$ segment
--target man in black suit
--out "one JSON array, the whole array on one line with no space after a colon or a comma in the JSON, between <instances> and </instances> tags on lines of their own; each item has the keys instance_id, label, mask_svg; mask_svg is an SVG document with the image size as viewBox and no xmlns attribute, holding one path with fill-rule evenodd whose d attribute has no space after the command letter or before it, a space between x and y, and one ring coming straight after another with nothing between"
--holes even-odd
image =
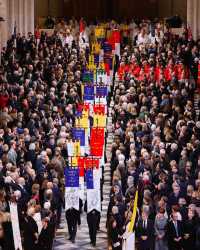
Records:
<instances>
[{"instance_id":1,"label":"man in black suit","mask_svg":"<svg viewBox=\"0 0 200 250\"><path fill-rule=\"evenodd\" d=\"M149 216L147 211L143 211L142 214L142 215L138 222L136 229L136 234L138 238L139 242L139 249L142 250L153 250L154 244L154 225L153 221L148 218L148 216Z\"/></svg>"},{"instance_id":2,"label":"man in black suit","mask_svg":"<svg viewBox=\"0 0 200 250\"><path fill-rule=\"evenodd\" d=\"M52 249L53 241L55 233L56 223L56 217L53 213L49 213L49 215L47 217L43 218L42 223L43 226L41 232L39 236L38 243L38 250L48 250Z\"/></svg>"},{"instance_id":3,"label":"man in black suit","mask_svg":"<svg viewBox=\"0 0 200 250\"><path fill-rule=\"evenodd\" d=\"M35 209L32 207L31 207L27 210L27 214L26 214L23 219L22 228L24 240L24 250L35 250L39 248L37 248L38 234L38 228L37 224L33 218L33 216L35 213Z\"/></svg>"},{"instance_id":4,"label":"man in black suit","mask_svg":"<svg viewBox=\"0 0 200 250\"><path fill-rule=\"evenodd\" d=\"M183 227L182 222L178 220L178 216L176 211L174 211L171 216L171 220L168 222L167 227L168 244L169 250L181 250L182 248Z\"/></svg>"},{"instance_id":5,"label":"man in black suit","mask_svg":"<svg viewBox=\"0 0 200 250\"><path fill-rule=\"evenodd\" d=\"M87 216L87 221L89 229L89 232L91 243L95 248L96 245L96 237L98 226L99 219L100 215L100 212L95 209L94 209L88 213Z\"/></svg>"},{"instance_id":6,"label":"man in black suit","mask_svg":"<svg viewBox=\"0 0 200 250\"><path fill-rule=\"evenodd\" d=\"M95 247L96 245L96 237L97 231L99 227L100 219L100 212L95 209L92 209L92 210L88 212L87 207L87 199L84 205L84 210L87 214L87 222L89 230L90 242L91 245Z\"/></svg>"},{"instance_id":7,"label":"man in black suit","mask_svg":"<svg viewBox=\"0 0 200 250\"><path fill-rule=\"evenodd\" d=\"M169 193L168 202L168 203L170 206L170 207L174 205L177 205L179 200L179 198L181 198L183 196L181 192L180 186L176 183L173 183L172 186L173 191L170 195Z\"/></svg>"},{"instance_id":8,"label":"man in black suit","mask_svg":"<svg viewBox=\"0 0 200 250\"><path fill-rule=\"evenodd\" d=\"M71 243L75 243L75 239L77 230L77 227L79 215L79 211L75 210L77 209L71 208L67 210L65 216L66 214L66 218L68 226L69 236L69 240L70 240L73 242Z\"/></svg>"},{"instance_id":9,"label":"man in black suit","mask_svg":"<svg viewBox=\"0 0 200 250\"><path fill-rule=\"evenodd\" d=\"M17 187L17 191L18 189L21 193L23 199L27 202L29 199L29 195L27 191L26 186L25 179L23 177L19 177L17 180L17 185L18 183Z\"/></svg>"}]
</instances>

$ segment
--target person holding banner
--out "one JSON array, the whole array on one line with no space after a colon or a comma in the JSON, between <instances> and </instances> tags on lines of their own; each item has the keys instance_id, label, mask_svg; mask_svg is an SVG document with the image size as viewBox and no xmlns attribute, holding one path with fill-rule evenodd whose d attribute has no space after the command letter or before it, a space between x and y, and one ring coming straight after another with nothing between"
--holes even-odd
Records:
<instances>
[{"instance_id":1,"label":"person holding banner","mask_svg":"<svg viewBox=\"0 0 200 250\"><path fill-rule=\"evenodd\" d=\"M92 158L89 162L88 160L87 163L88 168L86 172L87 193L87 200L86 200L84 209L87 213L87 221L89 229L89 233L92 246L96 246L96 237L97 231L99 227L100 217L101 207L101 203L100 182L100 175L98 165L98 160L96 163L97 165L95 170L91 168L95 166L95 162Z\"/></svg>"},{"instance_id":2,"label":"person holding banner","mask_svg":"<svg viewBox=\"0 0 200 250\"><path fill-rule=\"evenodd\" d=\"M132 201L130 201L130 205L129 209L126 213L126 220L125 231L123 235L123 250L135 250L135 236L136 222L138 210L138 190L136 190L135 195L134 201L133 204L133 208L132 207ZM134 209L133 210L131 214L131 209Z\"/></svg>"},{"instance_id":3,"label":"person holding banner","mask_svg":"<svg viewBox=\"0 0 200 250\"><path fill-rule=\"evenodd\" d=\"M69 240L73 243L75 243L75 241L77 230L77 226L79 218L79 211L75 210L77 209L71 208L67 210L66 213L65 212L68 228L69 236L68 240Z\"/></svg>"},{"instance_id":4,"label":"person holding banner","mask_svg":"<svg viewBox=\"0 0 200 250\"><path fill-rule=\"evenodd\" d=\"M134 250L136 249L135 244L136 246L135 236L135 232L133 231L129 231L130 226L131 222L130 221L125 225L125 229L126 229L122 237L123 241L122 242L122 250ZM129 213L128 216L130 216Z\"/></svg>"},{"instance_id":5,"label":"person holding banner","mask_svg":"<svg viewBox=\"0 0 200 250\"><path fill-rule=\"evenodd\" d=\"M96 245L96 239L97 231L99 224L100 212L95 209L94 209L88 213L87 214L87 222L89 230L90 242L91 245L95 247ZM87 201L85 204L85 212L87 212Z\"/></svg>"},{"instance_id":6,"label":"person holding banner","mask_svg":"<svg viewBox=\"0 0 200 250\"><path fill-rule=\"evenodd\" d=\"M75 243L76 234L77 232L77 228L79 217L80 202L79 193L79 170L78 168L66 167L65 170L65 214L68 227L69 236L69 240L73 243Z\"/></svg>"}]
</instances>

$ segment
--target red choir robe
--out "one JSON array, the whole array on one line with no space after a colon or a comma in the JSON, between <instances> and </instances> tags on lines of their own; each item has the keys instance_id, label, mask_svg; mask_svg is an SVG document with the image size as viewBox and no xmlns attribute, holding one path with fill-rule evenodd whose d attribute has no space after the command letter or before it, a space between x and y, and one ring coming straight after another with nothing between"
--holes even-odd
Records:
<instances>
[{"instance_id":1,"label":"red choir robe","mask_svg":"<svg viewBox=\"0 0 200 250\"><path fill-rule=\"evenodd\" d=\"M161 69L161 67L157 65L155 68L155 81L158 82L160 81Z\"/></svg>"},{"instance_id":2,"label":"red choir robe","mask_svg":"<svg viewBox=\"0 0 200 250\"><path fill-rule=\"evenodd\" d=\"M167 65L165 69L164 70L164 76L166 80L167 81L171 81L172 79L173 72L174 68L173 70L173 65Z\"/></svg>"}]
</instances>

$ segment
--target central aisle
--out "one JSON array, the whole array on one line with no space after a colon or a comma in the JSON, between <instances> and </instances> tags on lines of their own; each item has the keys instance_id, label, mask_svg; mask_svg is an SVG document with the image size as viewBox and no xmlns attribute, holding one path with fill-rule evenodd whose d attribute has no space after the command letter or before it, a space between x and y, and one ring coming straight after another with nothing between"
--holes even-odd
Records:
<instances>
[{"instance_id":1,"label":"central aisle","mask_svg":"<svg viewBox=\"0 0 200 250\"><path fill-rule=\"evenodd\" d=\"M107 162L104 168L104 176L103 195L102 210L101 215L100 230L97 234L97 238L96 247L92 247L90 244L89 234L87 222L86 218L86 214L84 211L81 216L81 225L82 226L78 227L75 244L72 244L68 239L68 233L64 210L63 209L61 226L63 229L58 229L54 243L54 250L89 250L93 249L100 250L106 250L108 247L107 230L106 228L107 212L110 196L110 167L111 149L113 140L112 125L112 120L111 113L113 102L111 102L111 106L109 109L107 120L107 135L106 142L107 140L106 148L106 152Z\"/></svg>"}]
</instances>

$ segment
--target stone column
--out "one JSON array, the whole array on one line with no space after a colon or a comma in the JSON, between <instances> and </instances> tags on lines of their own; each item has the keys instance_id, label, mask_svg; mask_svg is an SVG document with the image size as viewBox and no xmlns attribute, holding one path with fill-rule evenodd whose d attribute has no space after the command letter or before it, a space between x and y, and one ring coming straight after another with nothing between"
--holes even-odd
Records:
<instances>
[{"instance_id":1,"label":"stone column","mask_svg":"<svg viewBox=\"0 0 200 250\"><path fill-rule=\"evenodd\" d=\"M198 37L199 31L200 18L199 14L200 4L199 0L187 0L187 24L190 29L191 29L193 37L196 40Z\"/></svg>"},{"instance_id":2,"label":"stone column","mask_svg":"<svg viewBox=\"0 0 200 250\"><path fill-rule=\"evenodd\" d=\"M16 23L16 32L19 33L20 31L20 27L19 29L20 24L19 19L19 0L14 0L14 22L13 31Z\"/></svg>"},{"instance_id":3,"label":"stone column","mask_svg":"<svg viewBox=\"0 0 200 250\"><path fill-rule=\"evenodd\" d=\"M34 25L35 27L34 23L35 15L34 16L35 5L35 1L33 0L27 0L28 8L28 12L27 14L28 18L28 22L27 29L28 27L28 32L32 32L34 35Z\"/></svg>"},{"instance_id":4,"label":"stone column","mask_svg":"<svg viewBox=\"0 0 200 250\"><path fill-rule=\"evenodd\" d=\"M193 2L194 6L193 4L193 30L192 28L193 32L193 36L196 41L197 37L197 32L198 26L197 22L198 16L198 0L193 0L194 4Z\"/></svg>"},{"instance_id":5,"label":"stone column","mask_svg":"<svg viewBox=\"0 0 200 250\"><path fill-rule=\"evenodd\" d=\"M195 0L187 0L187 26L192 29L193 23L193 1Z\"/></svg>"},{"instance_id":6,"label":"stone column","mask_svg":"<svg viewBox=\"0 0 200 250\"><path fill-rule=\"evenodd\" d=\"M9 35L12 35L14 31L15 19L15 9L14 0L8 0L8 13L7 17L8 19Z\"/></svg>"},{"instance_id":7,"label":"stone column","mask_svg":"<svg viewBox=\"0 0 200 250\"><path fill-rule=\"evenodd\" d=\"M199 40L200 36L200 2L198 1L197 0L198 4L198 8L197 13L198 13L197 20L197 37Z\"/></svg>"},{"instance_id":8,"label":"stone column","mask_svg":"<svg viewBox=\"0 0 200 250\"><path fill-rule=\"evenodd\" d=\"M23 14L24 12L23 17L24 28L24 32L25 36L27 36L28 30L28 20L29 10L28 6L29 8L27 0L23 0Z\"/></svg>"},{"instance_id":9,"label":"stone column","mask_svg":"<svg viewBox=\"0 0 200 250\"><path fill-rule=\"evenodd\" d=\"M23 6L24 2L23 0L17 0L19 1L18 4L18 11L17 9L18 13L18 19L19 25L18 29L19 33L23 34L24 32L24 19L23 21L24 17L23 19L25 12L24 14L24 10Z\"/></svg>"},{"instance_id":10,"label":"stone column","mask_svg":"<svg viewBox=\"0 0 200 250\"><path fill-rule=\"evenodd\" d=\"M7 26L8 28L7 10L7 5L6 0L0 0L0 17L4 19L4 21L0 21L0 49L1 51L1 47L5 46L6 44L7 39L8 35L8 31Z\"/></svg>"}]
</instances>

